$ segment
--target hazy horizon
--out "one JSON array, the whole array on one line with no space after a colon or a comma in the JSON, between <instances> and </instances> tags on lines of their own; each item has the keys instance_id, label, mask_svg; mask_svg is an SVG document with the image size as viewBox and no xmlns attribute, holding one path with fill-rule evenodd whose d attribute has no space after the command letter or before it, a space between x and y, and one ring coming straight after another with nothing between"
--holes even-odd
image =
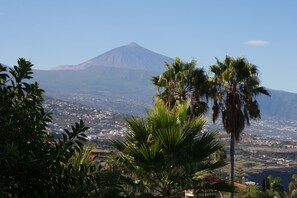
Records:
<instances>
[{"instance_id":1,"label":"hazy horizon","mask_svg":"<svg viewBox=\"0 0 297 198\"><path fill-rule=\"evenodd\" d=\"M75 65L86 61L114 48L135 42L144 47L155 52L172 58L179 57L185 61L197 60L198 66L206 68L215 62L215 57L222 59L227 55L235 57L244 55L249 61L259 67L260 75L263 85L272 89L282 90L297 93L297 81L295 77L297 70L293 62L294 55L297 50L297 41L295 37L297 30L295 23L297 16L295 10L297 2L293 1L237 1L233 0L221 1L187 1L187 3L176 1L161 1L137 2L129 0L124 2L106 1L73 2L69 0L40 2L30 0L25 2L7 1L1 5L0 12L1 31L0 35L2 49L0 55L0 62L9 65L15 65L17 57L23 57L30 60L34 65L34 69L48 69L55 66L64 65Z\"/></svg>"}]
</instances>

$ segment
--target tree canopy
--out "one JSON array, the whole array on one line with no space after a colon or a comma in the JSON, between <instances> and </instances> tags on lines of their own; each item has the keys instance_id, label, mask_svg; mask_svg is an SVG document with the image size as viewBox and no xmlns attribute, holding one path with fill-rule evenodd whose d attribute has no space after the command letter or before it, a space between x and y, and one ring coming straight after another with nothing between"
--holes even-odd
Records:
<instances>
[{"instance_id":1,"label":"tree canopy","mask_svg":"<svg viewBox=\"0 0 297 198\"><path fill-rule=\"evenodd\" d=\"M86 138L85 131L89 128L84 125L83 121L76 123L70 130L66 129L59 140L54 140L48 128L48 123L52 121L51 114L45 111L42 105L44 91L40 89L38 83L29 81L32 77L32 68L33 64L24 59L20 58L17 65L11 68L0 65L0 162L0 197L50 197L65 196L88 197L96 195L97 197L105 191L105 185L102 185L103 178L107 182L104 172L99 170L94 161L90 157L91 147L85 147Z\"/></svg>"},{"instance_id":2,"label":"tree canopy","mask_svg":"<svg viewBox=\"0 0 297 198\"><path fill-rule=\"evenodd\" d=\"M204 114L208 109L208 100L210 89L207 77L204 70L201 68L196 67L196 63L194 60L188 63L183 62L180 58L176 58L172 64L165 63L166 71L158 76L151 77L153 84L157 86L159 91L158 97L162 99L166 104L167 106L172 107L179 102L184 102L191 98L191 105L189 106L190 114L194 116L198 116Z\"/></svg>"},{"instance_id":3,"label":"tree canopy","mask_svg":"<svg viewBox=\"0 0 297 198\"><path fill-rule=\"evenodd\" d=\"M234 152L235 140L239 140L240 135L245 126L245 123L250 124L250 119L256 119L261 117L260 110L256 97L261 94L269 95L268 91L264 87L260 86L260 80L258 76L258 71L256 66L248 62L244 57L234 58L227 56L223 62L217 59L216 64L211 66L210 71L214 74L209 79L212 84L213 90L212 100L213 98L212 117L214 123L217 120L220 113L222 114L222 122L226 132L231 134L230 149L230 181L233 186L234 180ZM232 192L230 197L233 197Z\"/></svg>"},{"instance_id":4,"label":"tree canopy","mask_svg":"<svg viewBox=\"0 0 297 198\"><path fill-rule=\"evenodd\" d=\"M115 158L122 167L126 170L126 174L130 176L135 184L141 189L148 190L148 192L166 197L181 195L182 191L189 188L195 189L199 192L205 186L201 186L201 182L204 177L211 175L211 171L224 165L224 161L221 160L215 161L208 158L217 151L223 147L218 141L215 133L202 133L201 131L205 121L200 117L193 119L188 119L187 112L188 112L189 102L178 104L170 108L160 99L156 98L155 105L152 111L148 112L146 119L138 119L133 117L127 121L130 130L124 138L124 141L115 141L114 146L119 150L115 154ZM210 188L220 189L219 185L207 186Z\"/></svg>"}]
</instances>

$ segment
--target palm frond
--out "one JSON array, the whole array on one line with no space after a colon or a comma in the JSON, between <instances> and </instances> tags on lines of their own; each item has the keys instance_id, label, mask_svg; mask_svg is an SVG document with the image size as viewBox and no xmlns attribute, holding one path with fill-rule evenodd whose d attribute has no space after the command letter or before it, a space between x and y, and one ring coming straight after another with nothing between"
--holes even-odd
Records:
<instances>
[{"instance_id":1,"label":"palm frond","mask_svg":"<svg viewBox=\"0 0 297 198\"><path fill-rule=\"evenodd\" d=\"M208 157L213 153L223 148L223 145L218 141L216 133L205 133L199 138L195 139L194 143L191 148L191 152L195 153L195 155L193 155L193 161L197 161L202 160Z\"/></svg>"},{"instance_id":2,"label":"palm frond","mask_svg":"<svg viewBox=\"0 0 297 198\"><path fill-rule=\"evenodd\" d=\"M223 147L218 143L216 135L211 133L201 134L201 131L206 121L201 117L189 119L188 112L190 101L179 103L169 108L164 101L159 98L155 98L155 105L153 110L149 112L146 119L139 120L133 117L127 121L130 131L124 137L124 141L114 141L113 144L118 151L114 153L114 159L125 168L135 182L139 183L143 187L160 192L160 196L167 193L174 194L182 191L184 186L184 182L191 184L193 179L193 175L199 171L210 171L223 165L223 161L213 161L208 157ZM180 70L177 64L173 66Z\"/></svg>"}]
</instances>

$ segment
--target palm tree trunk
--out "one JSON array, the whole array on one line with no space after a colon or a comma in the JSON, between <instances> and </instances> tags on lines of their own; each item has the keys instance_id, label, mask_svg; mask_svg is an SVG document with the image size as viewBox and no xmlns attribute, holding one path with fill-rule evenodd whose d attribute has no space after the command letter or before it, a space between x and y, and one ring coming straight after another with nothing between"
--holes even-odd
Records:
<instances>
[{"instance_id":1,"label":"palm tree trunk","mask_svg":"<svg viewBox=\"0 0 297 198\"><path fill-rule=\"evenodd\" d=\"M231 133L230 148L230 173L229 178L230 176L230 183L233 187L234 183L234 161L235 145L235 134L233 133ZM234 194L232 191L230 194L230 198L234 198Z\"/></svg>"}]
</instances>

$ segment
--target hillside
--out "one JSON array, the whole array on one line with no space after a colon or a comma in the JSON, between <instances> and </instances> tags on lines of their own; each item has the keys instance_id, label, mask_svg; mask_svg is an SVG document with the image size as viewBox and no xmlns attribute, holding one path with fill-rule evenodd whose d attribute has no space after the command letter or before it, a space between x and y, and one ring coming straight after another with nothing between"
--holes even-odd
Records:
<instances>
[{"instance_id":1,"label":"hillside","mask_svg":"<svg viewBox=\"0 0 297 198\"><path fill-rule=\"evenodd\" d=\"M87 106L71 102L60 100L55 99L50 97L45 97L45 101L43 105L45 110L53 114L53 121L48 125L53 133L58 136L63 132L65 128L69 129L71 124L72 125L81 119L85 122L86 126L90 127L87 132L89 139L101 139L99 140L108 139L114 139L120 137L126 130L124 120L125 115L100 109Z\"/></svg>"},{"instance_id":2,"label":"hillside","mask_svg":"<svg viewBox=\"0 0 297 198\"><path fill-rule=\"evenodd\" d=\"M135 70L141 70L150 71L161 72L164 62L171 62L172 59L163 55L153 52L147 49L142 47L134 42L124 46L118 47L82 63L77 65L73 65L53 67L52 70L80 70L89 69L93 71L101 67L118 68L130 69Z\"/></svg>"},{"instance_id":3,"label":"hillside","mask_svg":"<svg viewBox=\"0 0 297 198\"><path fill-rule=\"evenodd\" d=\"M159 75L165 69L164 62L171 62L173 59L167 57L151 51L142 47L135 43L129 45L118 47L75 66L61 66L53 68L53 70L34 70L35 78L45 90L48 95L52 97L75 102L105 109L132 114L144 114L146 109L150 107L157 89L153 87L150 81L151 77L155 75ZM259 101L263 118L273 118L281 120L297 120L297 94L282 91L270 90L272 97L259 97Z\"/></svg>"},{"instance_id":4,"label":"hillside","mask_svg":"<svg viewBox=\"0 0 297 198\"><path fill-rule=\"evenodd\" d=\"M261 111L263 116L268 116L280 119L287 120L297 120L297 94L283 91L279 91L270 89L269 91L271 95L271 97L269 97L259 96L259 102L261 107Z\"/></svg>"}]
</instances>

